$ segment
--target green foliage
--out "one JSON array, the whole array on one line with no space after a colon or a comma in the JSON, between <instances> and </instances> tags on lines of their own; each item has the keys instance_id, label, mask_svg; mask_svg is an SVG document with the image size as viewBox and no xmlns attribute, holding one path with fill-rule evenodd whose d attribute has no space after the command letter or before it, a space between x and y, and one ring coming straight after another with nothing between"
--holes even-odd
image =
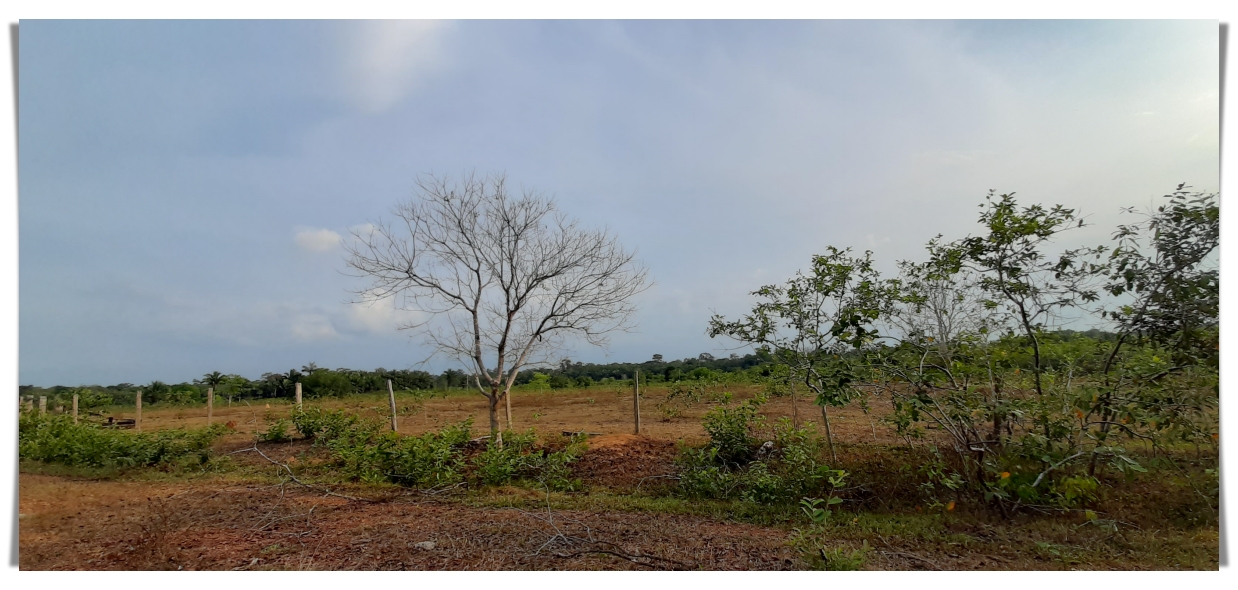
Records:
<instances>
[{"instance_id":1,"label":"green foliage","mask_svg":"<svg viewBox=\"0 0 1238 590\"><path fill-rule=\"evenodd\" d=\"M1059 505L1066 508L1078 508L1090 504L1098 499L1099 481L1093 477L1083 476L1072 476L1057 480L1052 487L1052 493Z\"/></svg>"},{"instance_id":2,"label":"green foliage","mask_svg":"<svg viewBox=\"0 0 1238 590\"><path fill-rule=\"evenodd\" d=\"M210 456L210 448L213 441L227 431L222 425L196 430L176 429L144 433L108 429L89 423L74 424L71 416L39 415L24 411L19 418L19 456L23 459L74 466L103 467L135 467L165 464L186 465L204 463Z\"/></svg>"},{"instance_id":3,"label":"green foliage","mask_svg":"<svg viewBox=\"0 0 1238 590\"><path fill-rule=\"evenodd\" d=\"M534 373L532 379L524 386L528 389L533 390L547 390L551 389L551 384L550 375L543 373Z\"/></svg>"},{"instance_id":4,"label":"green foliage","mask_svg":"<svg viewBox=\"0 0 1238 590\"><path fill-rule=\"evenodd\" d=\"M171 387L160 399L159 403L182 406L198 403L202 402L201 395L197 389L186 385L179 385Z\"/></svg>"},{"instance_id":5,"label":"green foliage","mask_svg":"<svg viewBox=\"0 0 1238 590\"><path fill-rule=\"evenodd\" d=\"M810 521L811 523L819 525L824 523L831 515L833 510L832 507L842 503L842 498L830 497L826 499L818 498L801 498L801 510Z\"/></svg>"},{"instance_id":6,"label":"green foliage","mask_svg":"<svg viewBox=\"0 0 1238 590\"><path fill-rule=\"evenodd\" d=\"M356 427L360 422L360 417L340 410L325 410L316 406L310 406L294 410L291 416L292 424L302 437L309 439L317 439L316 443L337 438L341 436L347 431Z\"/></svg>"},{"instance_id":7,"label":"green foliage","mask_svg":"<svg viewBox=\"0 0 1238 590\"><path fill-rule=\"evenodd\" d=\"M479 484L502 485L520 483L543 485L558 491L579 489L581 483L571 476L570 464L585 451L582 439L571 439L564 449L555 451L537 447L535 434L532 430L522 433L505 433L502 450L494 444L469 459L467 447L471 437L472 419L445 426L437 431L415 436L406 436L384 431L383 422L376 420L363 420L355 414L310 407L292 414L292 423L302 435L329 449L339 471L350 479L366 482L388 482L413 487L424 488L462 483L472 472ZM284 420L274 420L273 429Z\"/></svg>"},{"instance_id":8,"label":"green foliage","mask_svg":"<svg viewBox=\"0 0 1238 590\"><path fill-rule=\"evenodd\" d=\"M504 485L518 481L535 482L555 491L568 491L580 489L581 484L579 480L571 477L570 465L584 452L583 438L573 438L563 450L555 451L535 448L536 435L532 429L523 433L505 433L503 446L490 445L473 460L479 482L488 485Z\"/></svg>"},{"instance_id":9,"label":"green foliage","mask_svg":"<svg viewBox=\"0 0 1238 590\"><path fill-rule=\"evenodd\" d=\"M94 410L112 405L114 403L114 399L112 395L105 391L101 391L97 392L90 388L80 388L73 391L79 396L79 410L84 411Z\"/></svg>"},{"instance_id":10,"label":"green foliage","mask_svg":"<svg viewBox=\"0 0 1238 590\"><path fill-rule=\"evenodd\" d=\"M269 422L267 430L258 434L258 440L265 442L287 442L291 440L291 434L288 432L290 424L289 420L283 418L279 418Z\"/></svg>"},{"instance_id":11,"label":"green foliage","mask_svg":"<svg viewBox=\"0 0 1238 590\"><path fill-rule=\"evenodd\" d=\"M866 562L869 548L865 540L862 548L848 551L842 548L820 548L818 553L820 561L810 558L809 562L817 569L829 571L853 571L863 569Z\"/></svg>"},{"instance_id":12,"label":"green foliage","mask_svg":"<svg viewBox=\"0 0 1238 590\"><path fill-rule=\"evenodd\" d=\"M380 434L374 424L354 421L341 432L328 434L326 429L319 434L333 436L324 442L337 460L341 471L350 478L366 482L389 482L412 487L431 487L462 482L464 468L463 445L470 439L471 419L419 436L403 436L389 432Z\"/></svg>"},{"instance_id":13,"label":"green foliage","mask_svg":"<svg viewBox=\"0 0 1238 590\"><path fill-rule=\"evenodd\" d=\"M711 441L710 446L717 451L716 457L724 462L737 464L745 463L752 458L757 442L754 437L755 430L760 427L763 417L757 412L766 399L757 397L735 406L727 404L719 406L708 412L704 418L703 426Z\"/></svg>"},{"instance_id":14,"label":"green foliage","mask_svg":"<svg viewBox=\"0 0 1238 590\"><path fill-rule=\"evenodd\" d=\"M807 496L818 495L842 486L847 476L846 472L830 468L818 459L822 450L819 439L808 429L796 429L785 419L778 422L773 429L774 438L759 451L753 450L751 429L759 402L733 408L723 407L712 412L711 443L703 448L682 447L676 461L680 476L679 489L685 496L718 499L736 499L766 505L789 504ZM736 454L742 449L747 453L742 458ZM724 449L732 449L726 455Z\"/></svg>"},{"instance_id":15,"label":"green foliage","mask_svg":"<svg viewBox=\"0 0 1238 590\"><path fill-rule=\"evenodd\" d=\"M321 369L317 369L301 378L305 395L312 397L342 397L357 392L356 387L346 374L340 372Z\"/></svg>"}]
</instances>

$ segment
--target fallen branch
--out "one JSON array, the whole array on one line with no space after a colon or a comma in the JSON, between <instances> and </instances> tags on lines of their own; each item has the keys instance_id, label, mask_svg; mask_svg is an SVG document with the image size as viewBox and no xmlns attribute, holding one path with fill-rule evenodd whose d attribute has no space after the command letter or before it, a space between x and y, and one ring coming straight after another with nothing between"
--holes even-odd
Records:
<instances>
[{"instance_id":1,"label":"fallen branch","mask_svg":"<svg viewBox=\"0 0 1238 590\"><path fill-rule=\"evenodd\" d=\"M293 473L290 467L286 464L273 460L260 450L255 443L255 446L244 450L257 452L263 458L269 462L282 468L287 472L290 479L294 482L306 488L324 493L326 495L338 497L353 501L375 503L378 501L365 498L360 498L337 493L327 489L305 483L297 478Z\"/></svg>"},{"instance_id":2,"label":"fallen branch","mask_svg":"<svg viewBox=\"0 0 1238 590\"><path fill-rule=\"evenodd\" d=\"M879 550L879 552L885 555L899 556L917 561L927 565L937 571L942 571L942 568L932 561L914 554L900 551L896 551L882 535L877 535L877 538L888 548L892 551L883 551Z\"/></svg>"},{"instance_id":3,"label":"fallen branch","mask_svg":"<svg viewBox=\"0 0 1238 590\"><path fill-rule=\"evenodd\" d=\"M636 491L640 491L642 485L645 480L652 479L666 479L679 480L681 476L670 474L666 475L659 475L642 477L638 482L636 489Z\"/></svg>"},{"instance_id":4,"label":"fallen branch","mask_svg":"<svg viewBox=\"0 0 1238 590\"><path fill-rule=\"evenodd\" d=\"M920 562L932 568L937 571L942 571L942 568L938 566L933 562L929 560L911 553L895 551L887 551L879 550L879 552L885 555L896 556L907 558Z\"/></svg>"},{"instance_id":5,"label":"fallen branch","mask_svg":"<svg viewBox=\"0 0 1238 590\"><path fill-rule=\"evenodd\" d=\"M664 570L668 569L677 570L694 569L682 562L653 555L633 555L626 552L616 544L595 539L591 528L581 521L560 515L559 519L573 522L584 528L588 538L569 536L555 522L555 516L550 505L548 485L542 482L546 490L546 515L535 514L518 509L514 510L523 515L528 516L549 524L554 529L555 534L549 535L546 541L528 556L533 556L560 541L570 548L581 546L577 551L570 553L555 552L550 555L561 558L572 558L590 554L602 554L614 556L645 567ZM668 567L659 563L650 562L662 562L676 567Z\"/></svg>"}]
</instances>

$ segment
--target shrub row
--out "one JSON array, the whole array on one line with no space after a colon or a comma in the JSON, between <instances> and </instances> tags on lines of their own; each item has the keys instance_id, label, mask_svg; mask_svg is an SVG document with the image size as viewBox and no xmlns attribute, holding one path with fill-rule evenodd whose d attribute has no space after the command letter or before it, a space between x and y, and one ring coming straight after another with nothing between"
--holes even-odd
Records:
<instances>
[{"instance_id":1,"label":"shrub row","mask_svg":"<svg viewBox=\"0 0 1238 590\"><path fill-rule=\"evenodd\" d=\"M60 415L40 415L30 412L22 412L19 421L19 456L23 459L74 466L103 467L132 467L165 464L200 464L209 459L212 442L226 431L226 427L219 425L201 429L174 429L145 433L109 429L90 423L74 423L72 417Z\"/></svg>"}]
</instances>

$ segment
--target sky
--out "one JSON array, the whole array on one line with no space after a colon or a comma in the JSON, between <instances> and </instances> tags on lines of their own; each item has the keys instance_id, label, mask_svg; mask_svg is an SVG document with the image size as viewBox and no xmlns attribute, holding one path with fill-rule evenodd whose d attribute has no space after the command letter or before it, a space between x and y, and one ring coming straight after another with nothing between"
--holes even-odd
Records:
<instances>
[{"instance_id":1,"label":"sky","mask_svg":"<svg viewBox=\"0 0 1238 590\"><path fill-rule=\"evenodd\" d=\"M976 231L977 206L989 189L1016 193L1021 203L1059 203L1079 209L1091 225L1066 236L1062 245L1107 243L1123 207L1145 207L1183 181L1204 192L1219 189L1219 50L1217 21L21 21L19 41L19 382L40 386L187 381L214 370L251 377L313 363L323 367L452 369L448 359L433 359L417 333L395 329L404 314L388 304L369 307L348 302L361 282L346 275L340 238L412 196L418 174L506 173L510 185L543 191L585 225L609 228L647 266L654 286L638 297L634 332L615 335L608 350L578 345L567 354L575 361L619 362L730 353L735 344L705 335L712 313L736 317L752 307L752 290L786 279L829 245L872 251L880 269L892 273L896 260L922 258L924 243L940 233L952 240Z\"/></svg>"}]
</instances>

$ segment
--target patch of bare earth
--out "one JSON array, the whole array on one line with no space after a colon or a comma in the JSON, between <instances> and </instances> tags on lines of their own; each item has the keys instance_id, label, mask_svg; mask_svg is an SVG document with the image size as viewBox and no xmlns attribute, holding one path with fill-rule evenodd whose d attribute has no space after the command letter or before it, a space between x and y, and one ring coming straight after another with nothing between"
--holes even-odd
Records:
<instances>
[{"instance_id":1,"label":"patch of bare earth","mask_svg":"<svg viewBox=\"0 0 1238 590\"><path fill-rule=\"evenodd\" d=\"M675 473L674 460L677 453L676 443L670 441L629 434L610 434L589 439L587 452L572 465L575 476L592 485L598 485L616 489L629 489L638 487L644 484L662 481Z\"/></svg>"},{"instance_id":2,"label":"patch of bare earth","mask_svg":"<svg viewBox=\"0 0 1238 590\"><path fill-rule=\"evenodd\" d=\"M297 487L230 486L216 483L181 484L93 481L27 474L21 475L20 567L27 570L266 569L355 570L398 569L420 570L571 569L789 569L796 566L784 531L743 524L717 522L695 517L646 514L476 508L406 492L375 502L352 501Z\"/></svg>"}]
</instances>

